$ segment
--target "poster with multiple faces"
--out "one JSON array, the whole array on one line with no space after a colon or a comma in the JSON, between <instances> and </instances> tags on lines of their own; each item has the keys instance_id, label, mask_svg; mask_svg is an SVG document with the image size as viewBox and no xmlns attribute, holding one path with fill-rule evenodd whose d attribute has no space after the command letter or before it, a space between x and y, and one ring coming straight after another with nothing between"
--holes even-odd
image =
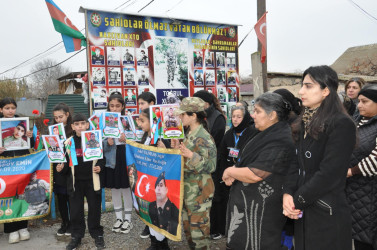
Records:
<instances>
[{"instance_id":1,"label":"poster with multiple faces","mask_svg":"<svg viewBox=\"0 0 377 250\"><path fill-rule=\"evenodd\" d=\"M154 94L157 100L156 105L173 104L171 96L192 96L197 90L204 89L210 90L214 95L219 98L218 94L225 93L221 101L232 101L237 100L239 95L238 54L238 27L234 25L199 22L181 20L180 24L172 24L170 19L146 16L140 16L97 10L88 10L85 13L87 43L89 50L88 57L91 103L91 110L103 109L107 108L109 95L117 89L124 97L127 109L134 109L138 113L137 97L144 91L148 91Z\"/></svg>"}]
</instances>

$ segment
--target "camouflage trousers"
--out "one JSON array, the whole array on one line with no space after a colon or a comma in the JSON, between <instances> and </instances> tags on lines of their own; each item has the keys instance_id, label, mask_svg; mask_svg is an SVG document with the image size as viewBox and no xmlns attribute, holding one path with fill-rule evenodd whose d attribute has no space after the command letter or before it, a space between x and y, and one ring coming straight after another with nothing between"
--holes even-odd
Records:
<instances>
[{"instance_id":1,"label":"camouflage trousers","mask_svg":"<svg viewBox=\"0 0 377 250\"><path fill-rule=\"evenodd\" d=\"M208 201L210 202L203 203L198 206L192 207L194 206L187 206L184 204L182 211L183 224L184 230L185 235L189 245L190 249L210 249L210 212L212 201Z\"/></svg>"}]
</instances>

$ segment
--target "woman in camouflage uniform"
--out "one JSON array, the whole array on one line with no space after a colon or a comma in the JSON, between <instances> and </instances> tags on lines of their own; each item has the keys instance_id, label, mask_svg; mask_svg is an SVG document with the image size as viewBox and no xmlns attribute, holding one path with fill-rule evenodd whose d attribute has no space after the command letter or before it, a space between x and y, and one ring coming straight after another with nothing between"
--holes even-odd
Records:
<instances>
[{"instance_id":1,"label":"woman in camouflage uniform","mask_svg":"<svg viewBox=\"0 0 377 250\"><path fill-rule=\"evenodd\" d=\"M197 97L189 97L183 99L179 109L175 113L180 115L184 127L189 127L189 130L184 141L180 144L178 140L172 140L172 147L180 149L185 161L184 170L184 200L182 214L184 230L190 249L209 249L210 222L209 217L210 208L211 208L214 191L214 184L210 174L215 171L216 163L216 158L217 152L215 143L207 129L207 125L205 120L206 114L204 110L204 101Z\"/></svg>"}]
</instances>

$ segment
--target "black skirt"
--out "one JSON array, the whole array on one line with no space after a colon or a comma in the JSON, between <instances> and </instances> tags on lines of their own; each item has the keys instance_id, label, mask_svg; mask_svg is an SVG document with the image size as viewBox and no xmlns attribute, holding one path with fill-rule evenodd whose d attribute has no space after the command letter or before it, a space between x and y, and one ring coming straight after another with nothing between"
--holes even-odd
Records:
<instances>
[{"instance_id":1,"label":"black skirt","mask_svg":"<svg viewBox=\"0 0 377 250\"><path fill-rule=\"evenodd\" d=\"M115 167L114 169L107 167L104 168L104 172L101 176L101 181L102 187L107 188L113 188L117 189L124 188L128 188L130 187L129 182L127 171L126 161L125 150L125 145L117 145L116 154L116 162Z\"/></svg>"}]
</instances>

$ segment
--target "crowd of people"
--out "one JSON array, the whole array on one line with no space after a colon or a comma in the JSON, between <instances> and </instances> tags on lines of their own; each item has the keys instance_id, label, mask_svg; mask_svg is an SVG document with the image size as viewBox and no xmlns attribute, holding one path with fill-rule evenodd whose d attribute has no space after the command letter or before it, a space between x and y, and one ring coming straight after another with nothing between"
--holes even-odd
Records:
<instances>
[{"instance_id":1,"label":"crowd of people","mask_svg":"<svg viewBox=\"0 0 377 250\"><path fill-rule=\"evenodd\" d=\"M231 127L226 132L226 118L223 114L218 100L213 94L203 90L196 92L193 97L182 98L179 109L174 110L174 115L179 116L185 129L185 139L158 140L156 144L151 140L150 105L156 104L156 97L151 92L143 92L137 99L140 110L139 125L144 132L141 144L165 148L179 149L184 160L184 184L182 216L184 232L190 249L210 249L210 241L226 237L226 249L248 249L257 250L292 249L351 250L353 244L355 250L377 250L377 244L377 123L377 84L366 84L362 78L352 78L345 85L345 93L338 94L339 79L336 72L327 66L309 67L303 74L299 100L285 88L265 93L254 100L253 114L249 114L249 103L240 101L229 112ZM103 140L104 159L93 162L82 162L80 132L90 129L87 118L80 113L73 116L68 106L62 102L53 108L54 123L63 123L68 140L75 140L78 166L70 169L67 164L53 164L53 183L62 223L57 235L72 235L66 249L74 249L79 246L85 232L84 209L84 196L88 203L88 230L98 249L105 248L100 208L101 192L96 186L95 174L99 175L101 187L111 189L115 220L112 232L128 234L133 228L131 215L133 202L132 187L127 170L125 148L126 139L123 133L119 139L107 138ZM178 209L165 197L161 197L149 206L153 223L171 232L177 230L177 225L156 223L159 217L168 212L178 218ZM9 244L30 238L26 221L5 223L5 232L9 234ZM150 237L150 249L170 249L168 238L147 225L139 236L143 238ZM122 93L114 92L109 96L108 111L124 114L126 106ZM4 98L0 104L1 117L11 118L16 115L17 104L12 98ZM13 157L29 153L22 150L10 151L0 148L0 156ZM155 188L167 192L164 171L157 179ZM168 207L165 212L158 210L159 206ZM27 131L26 136L31 137L31 132Z\"/></svg>"}]
</instances>

